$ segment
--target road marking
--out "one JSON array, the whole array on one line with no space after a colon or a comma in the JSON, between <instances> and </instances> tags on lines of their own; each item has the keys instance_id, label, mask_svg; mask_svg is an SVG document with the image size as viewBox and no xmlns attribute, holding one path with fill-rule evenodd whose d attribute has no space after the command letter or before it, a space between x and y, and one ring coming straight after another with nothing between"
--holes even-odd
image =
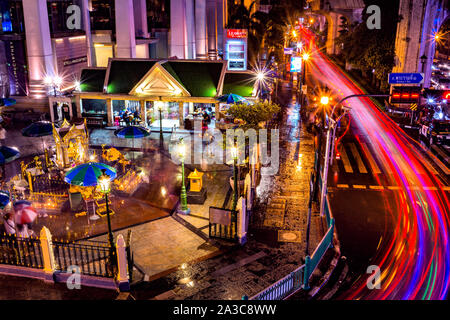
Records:
<instances>
[{"instance_id":1,"label":"road marking","mask_svg":"<svg viewBox=\"0 0 450 320\"><path fill-rule=\"evenodd\" d=\"M359 153L354 143L350 143L349 145L355 159L356 159L358 167L360 173L367 173L367 169L366 169Z\"/></svg>"},{"instance_id":2,"label":"road marking","mask_svg":"<svg viewBox=\"0 0 450 320\"><path fill-rule=\"evenodd\" d=\"M437 187L423 187L425 191L426 190L438 190Z\"/></svg>"},{"instance_id":3,"label":"road marking","mask_svg":"<svg viewBox=\"0 0 450 320\"><path fill-rule=\"evenodd\" d=\"M398 186L388 186L387 188L390 190L399 190L402 189Z\"/></svg>"},{"instance_id":4,"label":"road marking","mask_svg":"<svg viewBox=\"0 0 450 320\"><path fill-rule=\"evenodd\" d=\"M450 191L450 186L445 186L441 189L445 191Z\"/></svg>"},{"instance_id":5,"label":"road marking","mask_svg":"<svg viewBox=\"0 0 450 320\"><path fill-rule=\"evenodd\" d=\"M340 188L349 188L349 185L347 184L337 184L337 187Z\"/></svg>"},{"instance_id":6,"label":"road marking","mask_svg":"<svg viewBox=\"0 0 450 320\"><path fill-rule=\"evenodd\" d=\"M340 152L342 161L343 161L344 167L346 172L349 173L353 173L353 169L352 168L346 152L344 146Z\"/></svg>"},{"instance_id":7,"label":"road marking","mask_svg":"<svg viewBox=\"0 0 450 320\"><path fill-rule=\"evenodd\" d=\"M366 157L367 158L372 169L372 172L376 174L380 174L381 172L381 171L365 143L363 143L361 144Z\"/></svg>"},{"instance_id":8,"label":"road marking","mask_svg":"<svg viewBox=\"0 0 450 320\"><path fill-rule=\"evenodd\" d=\"M366 186L364 185L353 185L353 188L358 189L366 189Z\"/></svg>"},{"instance_id":9,"label":"road marking","mask_svg":"<svg viewBox=\"0 0 450 320\"><path fill-rule=\"evenodd\" d=\"M369 186L370 189L379 190L384 190L384 186Z\"/></svg>"}]
</instances>

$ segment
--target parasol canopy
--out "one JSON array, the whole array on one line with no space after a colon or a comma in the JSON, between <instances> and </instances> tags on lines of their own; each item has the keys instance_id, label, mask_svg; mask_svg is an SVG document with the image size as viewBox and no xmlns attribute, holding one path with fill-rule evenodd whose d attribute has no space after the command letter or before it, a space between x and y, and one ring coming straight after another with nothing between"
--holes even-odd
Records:
<instances>
[{"instance_id":1,"label":"parasol canopy","mask_svg":"<svg viewBox=\"0 0 450 320\"><path fill-rule=\"evenodd\" d=\"M117 129L114 133L117 137L122 138L131 138L133 139L138 138L142 138L150 135L150 133L146 128L139 126L128 126L121 128Z\"/></svg>"},{"instance_id":2,"label":"parasol canopy","mask_svg":"<svg viewBox=\"0 0 450 320\"><path fill-rule=\"evenodd\" d=\"M18 158L20 155L19 151L13 148L8 147L4 146L1 146L0 149L0 164L5 164L10 162Z\"/></svg>"},{"instance_id":3,"label":"parasol canopy","mask_svg":"<svg viewBox=\"0 0 450 320\"><path fill-rule=\"evenodd\" d=\"M247 100L245 98L239 95L231 93L232 94L227 94L223 95L218 98L220 102L225 102L229 104L239 103L243 103Z\"/></svg>"},{"instance_id":4,"label":"parasol canopy","mask_svg":"<svg viewBox=\"0 0 450 320\"><path fill-rule=\"evenodd\" d=\"M0 190L0 209L4 209L6 205L10 202L10 193L7 191Z\"/></svg>"},{"instance_id":5,"label":"parasol canopy","mask_svg":"<svg viewBox=\"0 0 450 320\"><path fill-rule=\"evenodd\" d=\"M112 180L116 178L117 174L115 169L107 165L102 163L90 162L77 166L66 173L64 180L68 183L73 185L84 186L96 186L98 183L98 179L101 174L102 176L102 169L106 170L105 172Z\"/></svg>"},{"instance_id":6,"label":"parasol canopy","mask_svg":"<svg viewBox=\"0 0 450 320\"><path fill-rule=\"evenodd\" d=\"M40 137L52 135L53 131L53 126L51 122L43 121L38 121L31 124L22 130L22 135L28 137Z\"/></svg>"},{"instance_id":7,"label":"parasol canopy","mask_svg":"<svg viewBox=\"0 0 450 320\"><path fill-rule=\"evenodd\" d=\"M18 224L26 224L34 222L38 215L35 208L31 206L28 206L21 209L15 211L15 223Z\"/></svg>"},{"instance_id":8,"label":"parasol canopy","mask_svg":"<svg viewBox=\"0 0 450 320\"><path fill-rule=\"evenodd\" d=\"M11 98L0 98L0 107L9 106L15 105L16 104L16 100Z\"/></svg>"}]
</instances>

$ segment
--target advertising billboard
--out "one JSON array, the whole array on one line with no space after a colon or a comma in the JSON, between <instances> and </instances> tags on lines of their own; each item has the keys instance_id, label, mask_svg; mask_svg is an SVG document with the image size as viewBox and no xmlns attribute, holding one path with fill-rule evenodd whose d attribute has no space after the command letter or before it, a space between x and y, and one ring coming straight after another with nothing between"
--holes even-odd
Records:
<instances>
[{"instance_id":1,"label":"advertising billboard","mask_svg":"<svg viewBox=\"0 0 450 320\"><path fill-rule=\"evenodd\" d=\"M247 70L247 38L248 34L246 29L225 29L224 53L224 59L227 60L227 70Z\"/></svg>"},{"instance_id":2,"label":"advertising billboard","mask_svg":"<svg viewBox=\"0 0 450 320\"><path fill-rule=\"evenodd\" d=\"M290 72L301 72L302 66L302 58L298 56L293 56L291 57L290 66Z\"/></svg>"}]
</instances>

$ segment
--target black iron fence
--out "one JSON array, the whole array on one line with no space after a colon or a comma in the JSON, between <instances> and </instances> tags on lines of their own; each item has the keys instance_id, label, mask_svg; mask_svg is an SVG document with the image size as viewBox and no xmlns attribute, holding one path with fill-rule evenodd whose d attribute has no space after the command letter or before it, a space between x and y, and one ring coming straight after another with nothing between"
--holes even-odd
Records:
<instances>
[{"instance_id":1,"label":"black iron fence","mask_svg":"<svg viewBox=\"0 0 450 320\"><path fill-rule=\"evenodd\" d=\"M14 235L2 234L4 235L0 235L0 264L4 264L34 268L43 269L44 267L41 248L41 244L39 239L34 237L32 238L21 238Z\"/></svg>"},{"instance_id":2,"label":"black iron fence","mask_svg":"<svg viewBox=\"0 0 450 320\"><path fill-rule=\"evenodd\" d=\"M115 251L110 258L110 247L107 242L87 241L74 243L54 241L53 246L56 269L65 272L74 268L79 268L80 274L103 277L113 278L116 271L116 264Z\"/></svg>"},{"instance_id":3,"label":"black iron fence","mask_svg":"<svg viewBox=\"0 0 450 320\"><path fill-rule=\"evenodd\" d=\"M209 226L209 238L217 238L225 240L233 241L237 241L237 211L236 211L214 207L209 207L209 215L210 219Z\"/></svg>"}]
</instances>

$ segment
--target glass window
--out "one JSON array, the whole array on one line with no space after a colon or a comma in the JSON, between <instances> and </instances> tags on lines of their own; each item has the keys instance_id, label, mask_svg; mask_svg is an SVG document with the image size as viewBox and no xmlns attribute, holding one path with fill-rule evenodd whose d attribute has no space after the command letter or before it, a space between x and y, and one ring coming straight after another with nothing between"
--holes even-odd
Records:
<instances>
[{"instance_id":1,"label":"glass window","mask_svg":"<svg viewBox=\"0 0 450 320\"><path fill-rule=\"evenodd\" d=\"M82 99L82 116L85 117L103 115L101 116L106 116L107 111L106 113L107 107L106 100L100 99Z\"/></svg>"}]
</instances>

